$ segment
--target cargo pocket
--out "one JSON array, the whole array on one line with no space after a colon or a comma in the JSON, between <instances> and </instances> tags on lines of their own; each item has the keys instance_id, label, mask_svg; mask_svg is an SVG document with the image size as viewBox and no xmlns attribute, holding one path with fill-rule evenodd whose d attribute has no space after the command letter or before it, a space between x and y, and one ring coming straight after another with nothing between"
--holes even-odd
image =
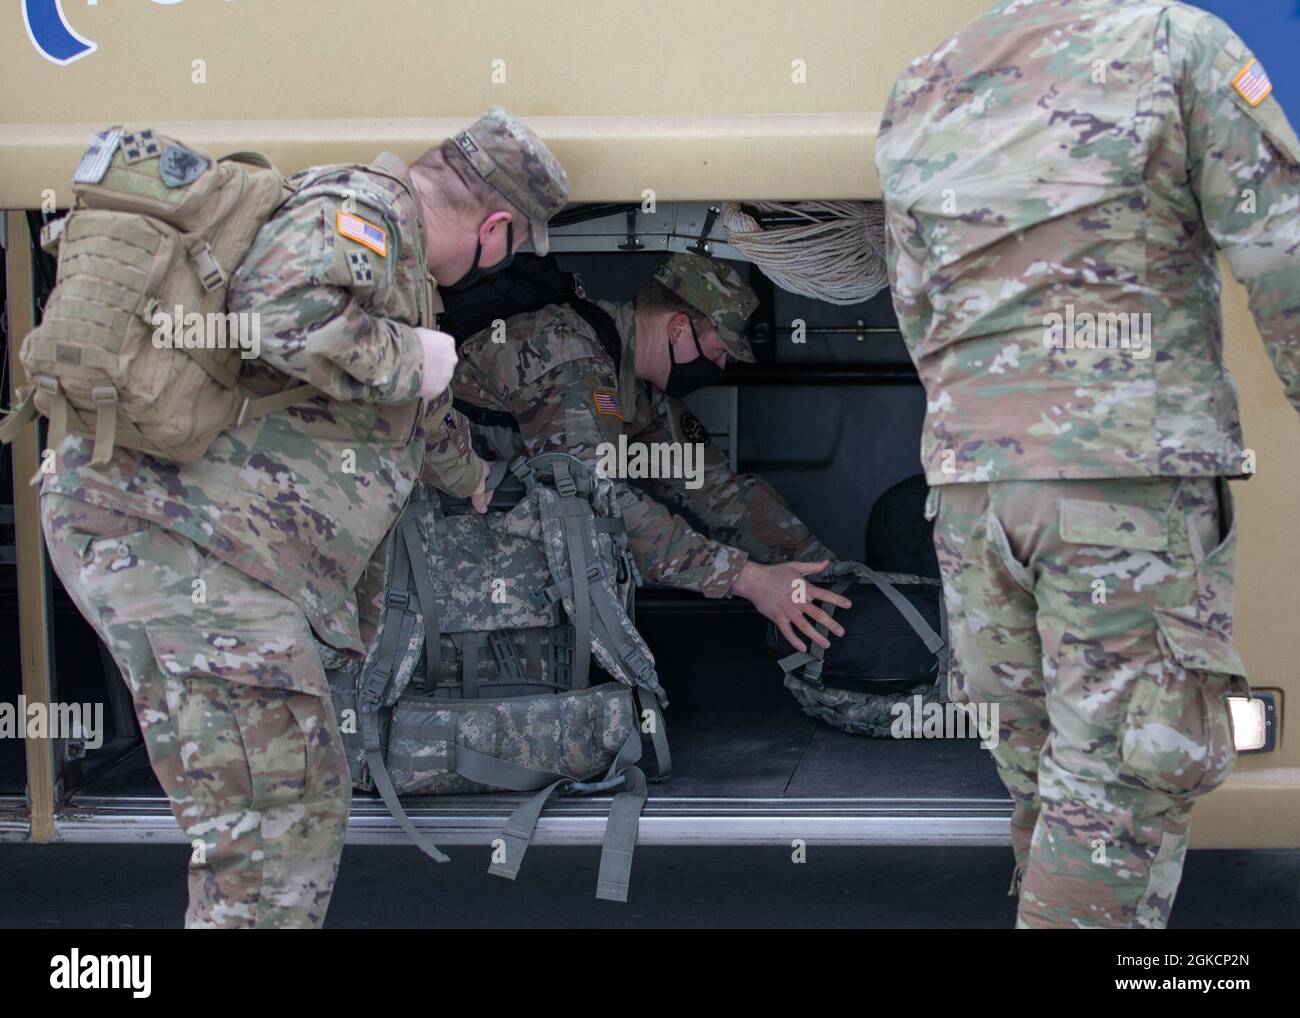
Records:
<instances>
[{"instance_id":1,"label":"cargo pocket","mask_svg":"<svg viewBox=\"0 0 1300 1018\"><path fill-rule=\"evenodd\" d=\"M309 747L320 740L310 738L304 728L301 705L298 710L289 702L304 695L285 690L250 687L196 675L184 681L184 691L175 714L185 789L193 799L200 820L235 812L281 807L304 801L308 796L312 770L320 774L321 766L310 766Z\"/></svg>"},{"instance_id":2,"label":"cargo pocket","mask_svg":"<svg viewBox=\"0 0 1300 1018\"><path fill-rule=\"evenodd\" d=\"M159 667L168 678L209 677L239 685L258 688L291 690L324 698L328 697L328 686L309 630L304 621L301 633L283 629L260 631L241 627L227 628L207 623L201 618L186 620L184 627L161 626L155 623L146 623L146 634Z\"/></svg>"},{"instance_id":3,"label":"cargo pocket","mask_svg":"<svg viewBox=\"0 0 1300 1018\"><path fill-rule=\"evenodd\" d=\"M85 561L93 555L99 541L111 542L118 541L147 528L149 521L104 507L54 494L48 494L42 498L42 511L45 516L50 537L72 548L80 560Z\"/></svg>"},{"instance_id":4,"label":"cargo pocket","mask_svg":"<svg viewBox=\"0 0 1300 1018\"><path fill-rule=\"evenodd\" d=\"M1168 547L1168 526L1165 514L1138 506L1080 499L1063 499L1060 504L1059 526L1062 540L1067 543L1135 550L1160 551Z\"/></svg>"},{"instance_id":5,"label":"cargo pocket","mask_svg":"<svg viewBox=\"0 0 1300 1018\"><path fill-rule=\"evenodd\" d=\"M1015 557L1000 520L991 505L971 528L953 584L960 598L960 612L950 613L950 632L957 666L953 669L949 692L954 703L970 703L1017 699L1025 692L1019 684L1020 678L1038 674L1041 658L1041 646L1036 627L1036 604L1031 571Z\"/></svg>"},{"instance_id":6,"label":"cargo pocket","mask_svg":"<svg viewBox=\"0 0 1300 1018\"><path fill-rule=\"evenodd\" d=\"M1194 797L1214 789L1228 777L1235 759L1234 739L1227 697L1235 684L1244 679L1244 667L1231 642L1173 610L1156 609L1157 637L1161 656L1154 669L1143 670L1134 683L1120 732L1121 774L1146 788L1174 796Z\"/></svg>"}]
</instances>

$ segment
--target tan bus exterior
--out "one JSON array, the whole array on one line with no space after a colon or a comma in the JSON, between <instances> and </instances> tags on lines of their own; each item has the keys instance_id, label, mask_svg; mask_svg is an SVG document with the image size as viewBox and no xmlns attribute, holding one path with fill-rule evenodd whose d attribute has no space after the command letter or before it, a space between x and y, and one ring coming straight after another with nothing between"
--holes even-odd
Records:
<instances>
[{"instance_id":1,"label":"tan bus exterior","mask_svg":"<svg viewBox=\"0 0 1300 1018\"><path fill-rule=\"evenodd\" d=\"M366 160L385 148L409 159L494 103L505 105L537 129L569 169L575 202L641 200L647 188L660 200L879 197L872 147L889 86L902 67L989 5L990 0L815 0L806 4L780 0L664 0L650 5L624 0L484 0L456 3L439 0L63 0L62 15L88 48L66 64L43 55L18 3L6 4L0 42L0 209L66 208L71 174L92 129L115 123L148 124L216 154L243 149L264 150L287 172L316 163ZM1291 744L1283 717L1290 696L1300 696L1295 654L1300 642L1300 542L1293 510L1300 504L1300 427L1258 339L1243 293L1224 273L1229 363L1238 383L1247 441L1257 454L1258 476L1238 485L1241 533L1236 636L1254 687L1276 694L1275 749L1241 757L1231 780L1197 807L1193 836L1196 847L1300 848L1300 740ZM49 698L47 598L34 490L20 483L16 496L23 686L29 701ZM7 237L11 379L22 385L17 343L32 324L32 277L25 217L10 210ZM27 747L30 811L23 805L23 838L53 840L69 817L56 801L51 743L32 739ZM31 477L39 459L31 429L15 448L15 475ZM55 0L31 6L58 10Z\"/></svg>"}]
</instances>

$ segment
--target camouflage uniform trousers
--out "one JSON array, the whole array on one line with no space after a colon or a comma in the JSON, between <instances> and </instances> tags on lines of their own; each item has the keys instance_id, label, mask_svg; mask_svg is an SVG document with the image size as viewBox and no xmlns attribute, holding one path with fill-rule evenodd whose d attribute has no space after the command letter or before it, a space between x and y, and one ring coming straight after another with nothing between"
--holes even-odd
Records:
<instances>
[{"instance_id":1,"label":"camouflage uniform trousers","mask_svg":"<svg viewBox=\"0 0 1300 1018\"><path fill-rule=\"evenodd\" d=\"M935 538L953 635L952 695L955 702L998 704L1000 741L992 751L1002 780L1013 798L1012 836L1020 894L1017 927L1165 927L1181 876L1193 800L1224 782L1236 760L1227 695L1249 689L1231 638L1236 527L1227 483L1211 477L952 484L937 488L927 515L937 514Z\"/></svg>"},{"instance_id":2,"label":"camouflage uniform trousers","mask_svg":"<svg viewBox=\"0 0 1300 1018\"><path fill-rule=\"evenodd\" d=\"M318 654L305 615L293 602L158 525L51 492L41 498L42 522L53 566L75 603L107 645L128 682L152 767L168 796L174 816L191 843L187 928L319 927L323 922L337 874L351 797L346 761Z\"/></svg>"}]
</instances>

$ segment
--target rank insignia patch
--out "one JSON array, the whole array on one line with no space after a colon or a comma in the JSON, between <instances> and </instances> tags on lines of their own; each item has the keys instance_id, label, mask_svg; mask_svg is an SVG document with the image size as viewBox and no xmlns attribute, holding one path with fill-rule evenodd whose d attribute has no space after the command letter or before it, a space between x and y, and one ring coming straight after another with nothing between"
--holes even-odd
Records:
<instances>
[{"instance_id":1,"label":"rank insignia patch","mask_svg":"<svg viewBox=\"0 0 1300 1018\"><path fill-rule=\"evenodd\" d=\"M1233 79L1232 86L1251 108L1259 106L1272 92L1271 82L1263 67L1253 58Z\"/></svg>"},{"instance_id":2,"label":"rank insignia patch","mask_svg":"<svg viewBox=\"0 0 1300 1018\"><path fill-rule=\"evenodd\" d=\"M374 286L374 276L369 257L365 251L354 250L347 253L350 273L354 284L358 287Z\"/></svg>"},{"instance_id":3,"label":"rank insignia patch","mask_svg":"<svg viewBox=\"0 0 1300 1018\"><path fill-rule=\"evenodd\" d=\"M597 412L603 415L616 417L620 420L624 419L619 401L615 390L606 388L594 388L592 392L593 404Z\"/></svg>"},{"instance_id":4,"label":"rank insignia patch","mask_svg":"<svg viewBox=\"0 0 1300 1018\"><path fill-rule=\"evenodd\" d=\"M386 234L384 230L353 213L347 212L340 208L336 217L336 229L339 234L367 247L381 257L386 257Z\"/></svg>"}]
</instances>

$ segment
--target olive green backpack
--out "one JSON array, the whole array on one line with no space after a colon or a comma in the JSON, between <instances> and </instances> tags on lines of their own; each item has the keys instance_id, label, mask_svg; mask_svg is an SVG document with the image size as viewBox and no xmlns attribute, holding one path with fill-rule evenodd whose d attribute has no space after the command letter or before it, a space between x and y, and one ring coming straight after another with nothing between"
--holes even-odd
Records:
<instances>
[{"instance_id":1,"label":"olive green backpack","mask_svg":"<svg viewBox=\"0 0 1300 1018\"><path fill-rule=\"evenodd\" d=\"M39 413L49 418L48 449L57 449L68 430L94 437L92 463L106 463L115 447L126 447L181 464L199 459L222 430L311 397L317 390L304 384L258 399L239 388L240 358L256 348L245 319L225 313L226 284L272 212L293 192L269 160L257 153L239 153L215 159L151 130L114 127L96 135L73 175L73 210L42 230L42 246L58 258L57 280L39 326L26 335L19 353L32 385L23 393L19 407L0 424L0 441L9 442Z\"/></svg>"}]
</instances>

